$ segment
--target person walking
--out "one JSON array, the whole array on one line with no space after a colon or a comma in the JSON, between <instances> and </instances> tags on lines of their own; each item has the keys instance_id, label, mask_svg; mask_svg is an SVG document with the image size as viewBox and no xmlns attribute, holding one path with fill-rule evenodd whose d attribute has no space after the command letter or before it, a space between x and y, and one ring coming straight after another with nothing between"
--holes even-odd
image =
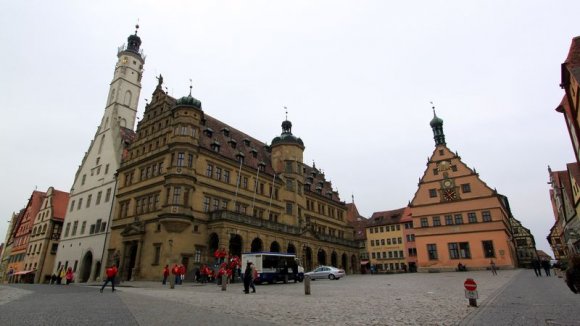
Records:
<instances>
[{"instance_id":1,"label":"person walking","mask_svg":"<svg viewBox=\"0 0 580 326\"><path fill-rule=\"evenodd\" d=\"M61 267L61 268L58 273L57 276L57 284L60 285L62 284L62 280L64 279L66 274L65 275L64 267Z\"/></svg>"},{"instance_id":2,"label":"person walking","mask_svg":"<svg viewBox=\"0 0 580 326\"><path fill-rule=\"evenodd\" d=\"M249 293L249 290L251 282L253 278L252 262L250 261L248 261L244 273L243 281L244 287L244 293L247 294Z\"/></svg>"},{"instance_id":3,"label":"person walking","mask_svg":"<svg viewBox=\"0 0 580 326\"><path fill-rule=\"evenodd\" d=\"M550 263L549 261L544 259L544 260L541 261L541 267L543 268L546 275L547 276L549 277L550 275L550 267L551 269Z\"/></svg>"},{"instance_id":4,"label":"person walking","mask_svg":"<svg viewBox=\"0 0 580 326\"><path fill-rule=\"evenodd\" d=\"M111 282L112 290L113 293L115 290L115 278L117 274L118 271L116 266L114 263L112 266L106 269L106 274L107 278L102 286L100 290L100 293L103 293L103 291L106 286L109 282Z\"/></svg>"},{"instance_id":5,"label":"person walking","mask_svg":"<svg viewBox=\"0 0 580 326\"><path fill-rule=\"evenodd\" d=\"M166 265L163 270L163 278L162 285L166 285L167 279L170 273L169 271L169 267L170 266Z\"/></svg>"},{"instance_id":6,"label":"person walking","mask_svg":"<svg viewBox=\"0 0 580 326\"><path fill-rule=\"evenodd\" d=\"M494 275L498 275L496 265L494 261L492 260L490 260L490 264L492 273Z\"/></svg>"},{"instance_id":7,"label":"person walking","mask_svg":"<svg viewBox=\"0 0 580 326\"><path fill-rule=\"evenodd\" d=\"M182 263L179 268L180 272L180 277L179 284L182 284L184 279L185 279L186 270L184 265Z\"/></svg>"},{"instance_id":8,"label":"person walking","mask_svg":"<svg viewBox=\"0 0 580 326\"><path fill-rule=\"evenodd\" d=\"M175 263L172 269L172 273L174 278L174 284L179 284L180 276L180 269L178 265L176 264Z\"/></svg>"},{"instance_id":9,"label":"person walking","mask_svg":"<svg viewBox=\"0 0 580 326\"><path fill-rule=\"evenodd\" d=\"M580 255L574 255L570 260L570 265L566 271L566 283L572 292L576 294L580 294Z\"/></svg>"},{"instance_id":10,"label":"person walking","mask_svg":"<svg viewBox=\"0 0 580 326\"><path fill-rule=\"evenodd\" d=\"M532 266L537 277L541 277L541 266L540 261L536 258L532 260Z\"/></svg>"},{"instance_id":11,"label":"person walking","mask_svg":"<svg viewBox=\"0 0 580 326\"><path fill-rule=\"evenodd\" d=\"M74 274L71 267L68 267L68 268L65 275L66 280L66 284L68 285L72 282L74 278Z\"/></svg>"},{"instance_id":12,"label":"person walking","mask_svg":"<svg viewBox=\"0 0 580 326\"><path fill-rule=\"evenodd\" d=\"M251 262L252 277L250 281L250 285L248 286L252 289L252 293L256 293L255 282L258 276L257 270L254 264L252 263Z\"/></svg>"}]
</instances>

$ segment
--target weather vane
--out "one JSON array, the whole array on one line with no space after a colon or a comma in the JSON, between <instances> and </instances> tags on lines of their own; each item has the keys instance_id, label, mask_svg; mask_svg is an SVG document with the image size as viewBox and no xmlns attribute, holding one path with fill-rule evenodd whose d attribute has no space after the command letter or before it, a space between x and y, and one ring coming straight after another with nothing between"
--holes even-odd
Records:
<instances>
[{"instance_id":1,"label":"weather vane","mask_svg":"<svg viewBox=\"0 0 580 326\"><path fill-rule=\"evenodd\" d=\"M190 83L190 90L189 94L191 97L192 91L192 86L193 88L192 83L192 79L191 78L189 79Z\"/></svg>"},{"instance_id":2,"label":"weather vane","mask_svg":"<svg viewBox=\"0 0 580 326\"><path fill-rule=\"evenodd\" d=\"M288 112L287 108L288 107L284 106L285 112L285 117L287 121L288 119L287 118Z\"/></svg>"}]
</instances>

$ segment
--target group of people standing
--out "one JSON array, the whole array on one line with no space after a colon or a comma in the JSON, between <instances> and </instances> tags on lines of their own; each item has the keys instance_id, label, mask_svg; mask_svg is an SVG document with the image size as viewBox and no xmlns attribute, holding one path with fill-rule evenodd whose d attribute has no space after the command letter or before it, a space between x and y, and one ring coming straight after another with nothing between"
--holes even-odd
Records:
<instances>
[{"instance_id":1,"label":"group of people standing","mask_svg":"<svg viewBox=\"0 0 580 326\"><path fill-rule=\"evenodd\" d=\"M165 285L170 274L170 272L173 276L176 284L182 284L184 279L185 279L186 269L184 265L182 264L178 265L174 264L170 271L169 265L166 265L163 270L163 277L162 284Z\"/></svg>"},{"instance_id":2,"label":"group of people standing","mask_svg":"<svg viewBox=\"0 0 580 326\"><path fill-rule=\"evenodd\" d=\"M58 285L62 284L63 280L67 283L65 284L68 285L73 282L74 278L74 273L71 267L66 268L65 272L65 267L61 267L58 272L51 274L50 284L58 284Z\"/></svg>"},{"instance_id":3,"label":"group of people standing","mask_svg":"<svg viewBox=\"0 0 580 326\"><path fill-rule=\"evenodd\" d=\"M541 277L542 275L541 270L544 269L545 275L549 277L551 273L550 274L551 265L549 261L547 260L540 260L536 258L537 259L532 260L532 266L537 277Z\"/></svg>"}]
</instances>

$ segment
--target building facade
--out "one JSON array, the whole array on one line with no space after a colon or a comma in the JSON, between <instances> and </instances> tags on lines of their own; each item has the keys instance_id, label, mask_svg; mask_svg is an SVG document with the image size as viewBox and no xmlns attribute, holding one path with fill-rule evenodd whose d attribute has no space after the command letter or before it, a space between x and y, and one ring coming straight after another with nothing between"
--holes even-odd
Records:
<instances>
[{"instance_id":1,"label":"building facade","mask_svg":"<svg viewBox=\"0 0 580 326\"><path fill-rule=\"evenodd\" d=\"M512 232L515 244L518 261L518 267L523 268L531 268L532 259L537 258L537 254L535 240L529 229L523 226L521 222L514 218L509 219L511 222Z\"/></svg>"},{"instance_id":2,"label":"building facade","mask_svg":"<svg viewBox=\"0 0 580 326\"><path fill-rule=\"evenodd\" d=\"M371 264L377 273L396 272L407 270L405 250L405 244L403 240L404 222L402 221L406 208L401 208L394 210L377 212L373 213L366 226L367 242L367 247L369 251Z\"/></svg>"},{"instance_id":3,"label":"building facade","mask_svg":"<svg viewBox=\"0 0 580 326\"><path fill-rule=\"evenodd\" d=\"M405 246L405 259L407 267L409 272L417 272L417 251L415 239L415 232L413 226L412 208L406 207L403 213L403 218L402 216L401 222L403 225L403 239Z\"/></svg>"},{"instance_id":4,"label":"building facade","mask_svg":"<svg viewBox=\"0 0 580 326\"><path fill-rule=\"evenodd\" d=\"M53 269L57 250L69 197L68 193L60 191L50 187L47 191L42 203L39 211L34 218L32 225L28 247L27 254L24 260L25 266L29 266L32 270L31 275L35 283L48 283Z\"/></svg>"},{"instance_id":5,"label":"building facade","mask_svg":"<svg viewBox=\"0 0 580 326\"><path fill-rule=\"evenodd\" d=\"M476 172L463 163L460 156L447 147L443 130L443 121L435 114L430 124L433 130L435 142L435 148L428 161L427 166L411 204L417 251L418 271L454 271L460 263L472 269L483 269L489 267L492 260L499 268L515 268L518 264L511 232L510 213L503 204L500 195L481 180Z\"/></svg>"},{"instance_id":6,"label":"building facade","mask_svg":"<svg viewBox=\"0 0 580 326\"><path fill-rule=\"evenodd\" d=\"M40 209L46 195L44 192L34 191L28 201L27 205L19 216L13 232L13 241L8 268L13 272L8 282L20 282L33 283L33 266L27 263L25 259L28 253L29 255L32 249L29 246L30 237L34 220Z\"/></svg>"},{"instance_id":7,"label":"building facade","mask_svg":"<svg viewBox=\"0 0 580 326\"><path fill-rule=\"evenodd\" d=\"M11 261L11 256L12 248L14 240L14 229L17 224L19 219L23 214L24 208L18 213L13 213L9 223L8 229L5 237L4 248L1 258L0 263L0 282L3 283L8 282L8 279L15 270L10 270L9 265Z\"/></svg>"},{"instance_id":8,"label":"building facade","mask_svg":"<svg viewBox=\"0 0 580 326\"><path fill-rule=\"evenodd\" d=\"M140 49L141 39L135 34L129 36L127 45L119 48L117 55L118 59L107 98L104 113L95 135L76 173L70 192L69 206L67 209L65 222L56 257L56 264L53 273L62 268L72 267L75 273L75 282L84 282L99 278L108 234L116 186L115 173L121 164L121 157L132 138L141 87L141 81L145 57Z\"/></svg>"},{"instance_id":9,"label":"building facade","mask_svg":"<svg viewBox=\"0 0 580 326\"><path fill-rule=\"evenodd\" d=\"M150 104L146 105L144 116L137 126L136 137L118 173L117 207L114 212L107 264L118 263L121 280L158 280L161 268L167 264L182 263L186 268L188 278L202 263L213 264L215 250L223 248L231 255L262 251L296 253L307 270L319 265L332 265L343 268L350 274L358 269L358 251L346 219L346 207L320 170L303 163L304 143L291 133L292 125L288 119L282 123L282 134L273 139L270 146L204 113L201 102L189 95L176 100L162 90L163 79L161 75Z\"/></svg>"},{"instance_id":10,"label":"building facade","mask_svg":"<svg viewBox=\"0 0 580 326\"><path fill-rule=\"evenodd\" d=\"M367 222L368 224L368 219L362 216L359 212L354 201L354 195L351 202L346 204L347 211L346 215L347 217L347 221L352 228L353 235L353 239L357 245L359 249L360 273L363 274L370 273L370 266L371 268L369 252L367 247L366 228Z\"/></svg>"}]
</instances>

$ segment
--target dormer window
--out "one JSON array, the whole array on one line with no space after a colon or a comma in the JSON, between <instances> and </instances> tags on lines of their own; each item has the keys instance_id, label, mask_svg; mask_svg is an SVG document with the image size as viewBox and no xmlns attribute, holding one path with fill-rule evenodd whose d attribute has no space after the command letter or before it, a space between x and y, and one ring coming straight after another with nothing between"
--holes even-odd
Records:
<instances>
[{"instance_id":1,"label":"dormer window","mask_svg":"<svg viewBox=\"0 0 580 326\"><path fill-rule=\"evenodd\" d=\"M311 189L311 184L310 182L306 182L304 185L304 190L306 191L310 191Z\"/></svg>"},{"instance_id":2,"label":"dormer window","mask_svg":"<svg viewBox=\"0 0 580 326\"><path fill-rule=\"evenodd\" d=\"M319 185L316 189L316 190L318 194L322 194L322 187L320 186Z\"/></svg>"},{"instance_id":3,"label":"dormer window","mask_svg":"<svg viewBox=\"0 0 580 326\"><path fill-rule=\"evenodd\" d=\"M258 154L257 150L254 148L253 147L250 151L252 154L253 158L257 158L257 154Z\"/></svg>"},{"instance_id":4,"label":"dormer window","mask_svg":"<svg viewBox=\"0 0 580 326\"><path fill-rule=\"evenodd\" d=\"M238 162L243 164L245 156L242 152L238 152L236 155L236 158Z\"/></svg>"},{"instance_id":5,"label":"dormer window","mask_svg":"<svg viewBox=\"0 0 580 326\"><path fill-rule=\"evenodd\" d=\"M243 141L244 145L246 146L250 146L250 140L248 138L244 138Z\"/></svg>"},{"instance_id":6,"label":"dormer window","mask_svg":"<svg viewBox=\"0 0 580 326\"><path fill-rule=\"evenodd\" d=\"M327 194L327 196L331 199L332 199L333 193L332 191L328 191Z\"/></svg>"},{"instance_id":7,"label":"dormer window","mask_svg":"<svg viewBox=\"0 0 580 326\"><path fill-rule=\"evenodd\" d=\"M258 163L258 167L261 172L265 172L265 168L266 166L265 162L262 161Z\"/></svg>"},{"instance_id":8,"label":"dormer window","mask_svg":"<svg viewBox=\"0 0 580 326\"><path fill-rule=\"evenodd\" d=\"M215 152L219 152L221 144L216 140L214 140L211 145L212 150Z\"/></svg>"},{"instance_id":9,"label":"dormer window","mask_svg":"<svg viewBox=\"0 0 580 326\"><path fill-rule=\"evenodd\" d=\"M210 128L208 127L204 129L204 134L209 137L211 138L213 134L213 130Z\"/></svg>"},{"instance_id":10,"label":"dormer window","mask_svg":"<svg viewBox=\"0 0 580 326\"><path fill-rule=\"evenodd\" d=\"M236 140L235 140L231 138L231 139L228 140L228 142L233 149L235 149L237 144Z\"/></svg>"},{"instance_id":11,"label":"dormer window","mask_svg":"<svg viewBox=\"0 0 580 326\"><path fill-rule=\"evenodd\" d=\"M221 129L222 134L226 137L229 137L230 131L228 128L225 127Z\"/></svg>"}]
</instances>

